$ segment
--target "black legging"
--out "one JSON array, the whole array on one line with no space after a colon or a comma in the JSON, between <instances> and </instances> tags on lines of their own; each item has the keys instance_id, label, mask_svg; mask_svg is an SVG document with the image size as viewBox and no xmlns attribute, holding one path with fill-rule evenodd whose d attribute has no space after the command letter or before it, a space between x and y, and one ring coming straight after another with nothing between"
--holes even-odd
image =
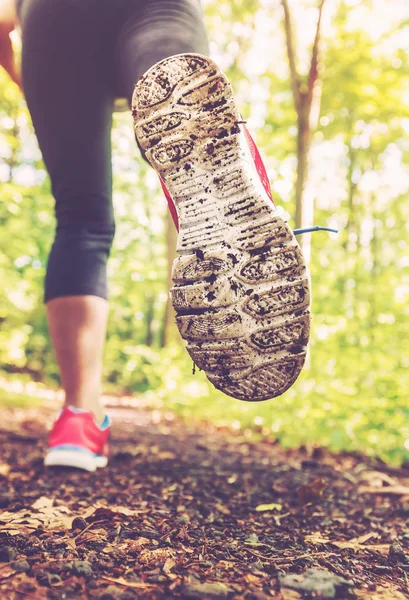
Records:
<instances>
[{"instance_id":1,"label":"black legging","mask_svg":"<svg viewBox=\"0 0 409 600\"><path fill-rule=\"evenodd\" d=\"M92 295L108 298L106 267L115 232L115 225L112 202L111 136L113 102L116 97L124 97L131 101L134 85L142 74L158 61L175 54L188 52L209 53L199 0L19 0L18 6L23 42L22 73L25 96L45 163L51 179L55 204L57 224L55 240L49 258L45 283L45 302L57 297L77 295Z\"/></svg>"}]
</instances>

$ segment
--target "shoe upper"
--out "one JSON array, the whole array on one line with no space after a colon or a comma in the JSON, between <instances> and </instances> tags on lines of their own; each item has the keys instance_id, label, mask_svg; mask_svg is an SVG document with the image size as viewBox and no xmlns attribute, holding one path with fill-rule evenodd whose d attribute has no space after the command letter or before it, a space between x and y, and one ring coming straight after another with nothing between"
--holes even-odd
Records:
<instances>
[{"instance_id":1,"label":"shoe upper","mask_svg":"<svg viewBox=\"0 0 409 600\"><path fill-rule=\"evenodd\" d=\"M257 146L246 126L243 123L241 130L244 135L254 163L258 175L263 186L264 190L268 197L271 202L275 205L273 200L269 178L263 161Z\"/></svg>"},{"instance_id":2,"label":"shoe upper","mask_svg":"<svg viewBox=\"0 0 409 600\"><path fill-rule=\"evenodd\" d=\"M105 416L103 423L99 427L95 422L93 412L80 410L70 406L64 408L55 423L49 435L49 446L50 450L58 448L85 450L91 452L96 455L108 456L108 442L111 423L109 417Z\"/></svg>"}]
</instances>

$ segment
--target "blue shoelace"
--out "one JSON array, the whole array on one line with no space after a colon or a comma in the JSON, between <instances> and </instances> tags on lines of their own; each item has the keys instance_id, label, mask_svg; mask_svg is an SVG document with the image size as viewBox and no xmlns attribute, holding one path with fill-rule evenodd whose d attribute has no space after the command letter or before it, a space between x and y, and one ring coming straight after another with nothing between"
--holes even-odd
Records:
<instances>
[{"instance_id":1,"label":"blue shoelace","mask_svg":"<svg viewBox=\"0 0 409 600\"><path fill-rule=\"evenodd\" d=\"M294 235L299 235L312 232L319 231L326 231L334 233L338 233L340 231L339 230L331 228L319 226L315 226L311 227L298 229L293 230Z\"/></svg>"}]
</instances>

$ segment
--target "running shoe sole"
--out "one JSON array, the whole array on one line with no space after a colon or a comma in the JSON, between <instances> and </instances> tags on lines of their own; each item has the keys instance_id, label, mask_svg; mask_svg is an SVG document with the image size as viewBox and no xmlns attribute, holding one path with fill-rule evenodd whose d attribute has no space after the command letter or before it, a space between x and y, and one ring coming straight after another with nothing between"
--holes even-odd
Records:
<instances>
[{"instance_id":1,"label":"running shoe sole","mask_svg":"<svg viewBox=\"0 0 409 600\"><path fill-rule=\"evenodd\" d=\"M81 448L56 448L48 450L44 460L44 465L48 467L53 466L77 468L91 472L95 472L98 468L102 468L106 466L108 462L107 456L96 455L91 452Z\"/></svg>"},{"instance_id":2,"label":"running shoe sole","mask_svg":"<svg viewBox=\"0 0 409 600\"><path fill-rule=\"evenodd\" d=\"M310 328L310 293L304 258L291 229L279 215L262 187L240 126L240 115L235 103L231 86L226 77L212 60L198 54L184 54L171 57L153 66L137 83L133 98L133 113L137 138L148 160L166 185L175 203L179 219L178 256L173 263L171 299L177 314L177 325L192 359L218 389L235 398L248 401L261 401L281 395L295 382L304 364Z\"/></svg>"}]
</instances>

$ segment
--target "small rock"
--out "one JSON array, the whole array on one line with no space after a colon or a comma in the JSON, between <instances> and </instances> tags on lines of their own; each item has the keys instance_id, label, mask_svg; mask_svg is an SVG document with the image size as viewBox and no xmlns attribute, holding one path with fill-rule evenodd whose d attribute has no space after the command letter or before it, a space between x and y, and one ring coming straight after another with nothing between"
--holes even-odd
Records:
<instances>
[{"instance_id":1,"label":"small rock","mask_svg":"<svg viewBox=\"0 0 409 600\"><path fill-rule=\"evenodd\" d=\"M53 573L47 573L47 576L48 584L52 587L62 582L62 581L61 577L57 574Z\"/></svg>"},{"instance_id":2,"label":"small rock","mask_svg":"<svg viewBox=\"0 0 409 600\"><path fill-rule=\"evenodd\" d=\"M344 600L352 591L353 583L343 578L326 571L311 568L300 574L291 574L280 577L280 584L282 588L287 588L302 592L305 597L323 600L341 598Z\"/></svg>"},{"instance_id":3,"label":"small rock","mask_svg":"<svg viewBox=\"0 0 409 600\"><path fill-rule=\"evenodd\" d=\"M392 543L389 549L388 560L393 563L398 563L409 564L409 557L405 553L400 543L395 541L396 542Z\"/></svg>"},{"instance_id":4,"label":"small rock","mask_svg":"<svg viewBox=\"0 0 409 600\"><path fill-rule=\"evenodd\" d=\"M29 563L25 560L19 560L14 562L13 562L11 566L13 570L14 570L19 573L25 573L29 571L31 567Z\"/></svg>"},{"instance_id":5,"label":"small rock","mask_svg":"<svg viewBox=\"0 0 409 600\"><path fill-rule=\"evenodd\" d=\"M194 599L213 598L223 598L227 597L229 593L233 591L233 590L223 583L216 582L214 583L191 583L184 585L182 589L182 593L184 598Z\"/></svg>"},{"instance_id":6,"label":"small rock","mask_svg":"<svg viewBox=\"0 0 409 600\"><path fill-rule=\"evenodd\" d=\"M75 575L82 576L89 578L93 575L93 570L91 564L87 561L73 561L72 571Z\"/></svg>"},{"instance_id":7,"label":"small rock","mask_svg":"<svg viewBox=\"0 0 409 600\"><path fill-rule=\"evenodd\" d=\"M88 525L84 519L79 517L77 517L73 519L73 520L71 528L73 530L77 529L84 530L87 526Z\"/></svg>"},{"instance_id":8,"label":"small rock","mask_svg":"<svg viewBox=\"0 0 409 600\"><path fill-rule=\"evenodd\" d=\"M13 548L8 546L4 546L6 547L0 548L0 562L10 562L12 561L16 558L17 554L17 550Z\"/></svg>"},{"instance_id":9,"label":"small rock","mask_svg":"<svg viewBox=\"0 0 409 600\"><path fill-rule=\"evenodd\" d=\"M115 586L111 585L110 585L98 596L98 600L121 600L121 597L123 590Z\"/></svg>"}]
</instances>

